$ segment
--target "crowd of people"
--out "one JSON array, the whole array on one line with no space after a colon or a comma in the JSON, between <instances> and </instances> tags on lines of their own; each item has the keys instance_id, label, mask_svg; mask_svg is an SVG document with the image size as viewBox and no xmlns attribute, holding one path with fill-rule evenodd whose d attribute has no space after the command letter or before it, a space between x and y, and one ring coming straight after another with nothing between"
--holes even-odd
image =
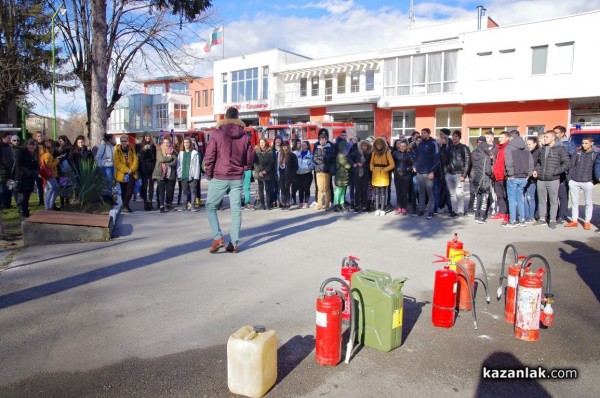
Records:
<instances>
[{"instance_id":1,"label":"crowd of people","mask_svg":"<svg viewBox=\"0 0 600 398\"><path fill-rule=\"evenodd\" d=\"M60 210L55 199L60 196L60 207L68 205L70 198L68 172L77 172L82 162L91 159L96 162L106 182L104 196L109 202L117 185L124 210L131 212L130 201L140 196L145 211L159 210L162 214L172 210L197 211L202 204L200 183L203 167L207 168L209 212L222 207L223 196L235 197L239 192L240 208L259 210L313 208L318 211L373 213L377 216L394 215L432 218L443 211L450 217L470 216L480 224L492 219L509 228L531 224L555 229L558 223L570 228L579 226L580 192L583 192L585 207L582 226L589 231L593 211L592 190L600 175L600 159L592 137L584 137L579 149L566 139L564 127L558 126L536 137L522 138L518 130L504 131L497 135L490 131L479 137L473 150L461 142L462 132L442 129L437 138L433 138L430 129L424 128L405 139L398 139L391 146L384 137L360 140L343 132L332 142L326 129L321 129L317 143L295 139L290 142L281 137L261 138L255 147L249 146L250 138L243 131L243 124L233 112L219 128L229 131L231 141L223 144L218 133L208 141L206 157L192 137L168 134L159 137L157 144L149 133L132 146L127 136L106 135L95 153L87 148L84 136L77 136L74 146L65 135L55 142L38 132L22 146L18 136L3 135L0 150L0 206L9 208L13 197L23 218L29 216L28 200L37 185L40 203L46 209ZM224 155L227 147L236 144L243 141L244 149L238 148L238 165L232 172L232 154ZM221 184L218 188L213 180L216 166L221 167ZM251 191L253 180L257 182L254 196ZM219 159L225 159L227 167L219 166ZM569 196L571 200L571 213L567 214ZM217 195L211 200L211 187ZM392 183L396 195L392 199Z\"/></svg>"}]
</instances>

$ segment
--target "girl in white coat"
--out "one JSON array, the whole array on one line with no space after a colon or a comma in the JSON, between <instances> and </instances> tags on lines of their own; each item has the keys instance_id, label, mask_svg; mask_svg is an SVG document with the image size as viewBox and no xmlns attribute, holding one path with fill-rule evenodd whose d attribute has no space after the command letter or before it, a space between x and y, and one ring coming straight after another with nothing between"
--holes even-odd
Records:
<instances>
[{"instance_id":1,"label":"girl in white coat","mask_svg":"<svg viewBox=\"0 0 600 398\"><path fill-rule=\"evenodd\" d=\"M178 181L181 181L183 193L183 197L187 198L189 193L191 197L191 202L188 204L183 206L183 210L198 211L196 204L196 184L200 177L200 165L198 152L194 148L191 138L186 137L183 142L183 150L180 151L178 155L177 166L177 175Z\"/></svg>"}]
</instances>

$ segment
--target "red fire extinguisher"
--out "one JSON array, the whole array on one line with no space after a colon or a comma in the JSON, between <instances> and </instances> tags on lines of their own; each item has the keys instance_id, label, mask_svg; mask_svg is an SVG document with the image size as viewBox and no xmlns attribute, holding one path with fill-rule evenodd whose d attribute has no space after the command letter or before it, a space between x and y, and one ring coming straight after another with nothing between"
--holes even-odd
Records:
<instances>
[{"instance_id":1,"label":"red fire extinguisher","mask_svg":"<svg viewBox=\"0 0 600 398\"><path fill-rule=\"evenodd\" d=\"M332 277L323 282L320 289L320 294L316 302L316 322L315 345L315 356L317 363L323 366L335 366L341 361L342 327L342 308L343 301L341 293L335 291L330 287L324 288L328 283L334 281L338 282L350 292L350 289L346 282L340 278ZM350 304L354 307L350 313L350 336L347 345L345 363L348 363L351 355L356 333L356 326L353 317L356 312L356 305L352 299Z\"/></svg>"},{"instance_id":2,"label":"red fire extinguisher","mask_svg":"<svg viewBox=\"0 0 600 398\"><path fill-rule=\"evenodd\" d=\"M505 291L505 303L504 320L509 323L514 324L515 320L516 297L519 274L524 260L527 256L522 255L518 255L517 251L514 245L508 244L504 250L502 261L502 266L499 281L499 287L497 293L498 300L500 300L502 295L502 280L505 279L507 280ZM508 249L512 249L514 256L514 263L508 266L506 276L504 276L504 272L506 264ZM528 266L531 264L525 264L525 271L528 271Z\"/></svg>"},{"instance_id":3,"label":"red fire extinguisher","mask_svg":"<svg viewBox=\"0 0 600 398\"><path fill-rule=\"evenodd\" d=\"M324 295L317 297L316 322L316 332L315 336L316 344L316 361L323 366L329 365L334 367L341 361L341 342L342 314L342 297L335 292L333 288L327 287Z\"/></svg>"},{"instance_id":4,"label":"red fire extinguisher","mask_svg":"<svg viewBox=\"0 0 600 398\"><path fill-rule=\"evenodd\" d=\"M446 254L446 258L450 259L451 265L452 269L452 263L456 263L463 258L463 250L464 246L462 242L458 240L458 234L455 232L453 238L447 242Z\"/></svg>"},{"instance_id":5,"label":"red fire extinguisher","mask_svg":"<svg viewBox=\"0 0 600 398\"><path fill-rule=\"evenodd\" d=\"M349 256L342 259L341 271L341 275L351 289L351 280L352 274L361 270L362 269L358 266L358 262L360 259L354 256ZM342 320L349 320L350 318L351 306L349 300L349 292L343 284L341 287L341 292L343 293L344 303L344 307L342 315Z\"/></svg>"},{"instance_id":6,"label":"red fire extinguisher","mask_svg":"<svg viewBox=\"0 0 600 398\"><path fill-rule=\"evenodd\" d=\"M530 341L536 341L539 337L539 328L540 322L547 326L551 325L554 318L554 314L551 305L553 301L553 296L550 292L551 277L549 264L545 258L540 255L534 254L527 257L523 260L523 264L529 264L533 258L537 258L541 259L546 269L539 268L536 273L530 272L524 268L520 269L520 277L518 281L515 321L515 336L521 340ZM543 282L542 278L545 272L546 271L547 282L546 291L542 299ZM543 302L546 306L542 309Z\"/></svg>"},{"instance_id":7,"label":"red fire extinguisher","mask_svg":"<svg viewBox=\"0 0 600 398\"><path fill-rule=\"evenodd\" d=\"M486 295L486 301L488 305L491 301L488 292L489 281L486 270L480 257L464 249L463 254L463 259L457 262L458 283L457 300L457 309L460 311L470 311L473 306L472 304L471 293L475 291L475 287L476 265L473 259L477 260L482 271L484 279L478 278L483 285Z\"/></svg>"}]
</instances>

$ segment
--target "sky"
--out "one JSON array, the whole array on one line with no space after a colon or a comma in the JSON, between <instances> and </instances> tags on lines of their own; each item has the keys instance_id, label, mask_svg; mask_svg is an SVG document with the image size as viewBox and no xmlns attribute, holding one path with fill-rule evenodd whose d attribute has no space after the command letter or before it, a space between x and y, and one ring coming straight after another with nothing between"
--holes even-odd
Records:
<instances>
[{"instance_id":1,"label":"sky","mask_svg":"<svg viewBox=\"0 0 600 398\"><path fill-rule=\"evenodd\" d=\"M402 47L406 42L410 25L410 0L395 1L388 0L213 0L211 25L198 26L198 35L208 39L214 27L224 25L224 54L226 58L278 48L316 59L348 54ZM477 5L485 6L487 15L501 26L505 26L560 17L589 11L600 10L600 0L489 0L485 1L453 0L423 1L414 0L414 28L443 22L477 18ZM212 76L212 65L214 60L223 58L223 45L215 46L209 54L203 52L205 41L188 43L204 61L195 63L191 72L197 76ZM64 118L71 112L81 112L86 109L81 94L65 96L57 92L57 113ZM51 116L52 111L51 92L37 93L29 98L36 103L35 113ZM129 83L125 88L125 95L141 91L139 84Z\"/></svg>"}]
</instances>

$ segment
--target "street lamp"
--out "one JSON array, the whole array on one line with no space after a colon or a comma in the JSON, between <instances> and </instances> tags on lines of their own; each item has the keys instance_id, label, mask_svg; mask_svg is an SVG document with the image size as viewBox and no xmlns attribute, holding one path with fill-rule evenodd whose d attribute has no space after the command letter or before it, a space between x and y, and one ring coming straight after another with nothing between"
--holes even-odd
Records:
<instances>
[{"instance_id":1,"label":"street lamp","mask_svg":"<svg viewBox=\"0 0 600 398\"><path fill-rule=\"evenodd\" d=\"M56 142L57 138L57 130L56 107L56 93L55 70L55 41L54 24L55 18L59 12L63 15L67 12L66 8L61 7L56 10L53 15L51 19L51 23L52 57L52 81L53 103L53 137Z\"/></svg>"}]
</instances>

